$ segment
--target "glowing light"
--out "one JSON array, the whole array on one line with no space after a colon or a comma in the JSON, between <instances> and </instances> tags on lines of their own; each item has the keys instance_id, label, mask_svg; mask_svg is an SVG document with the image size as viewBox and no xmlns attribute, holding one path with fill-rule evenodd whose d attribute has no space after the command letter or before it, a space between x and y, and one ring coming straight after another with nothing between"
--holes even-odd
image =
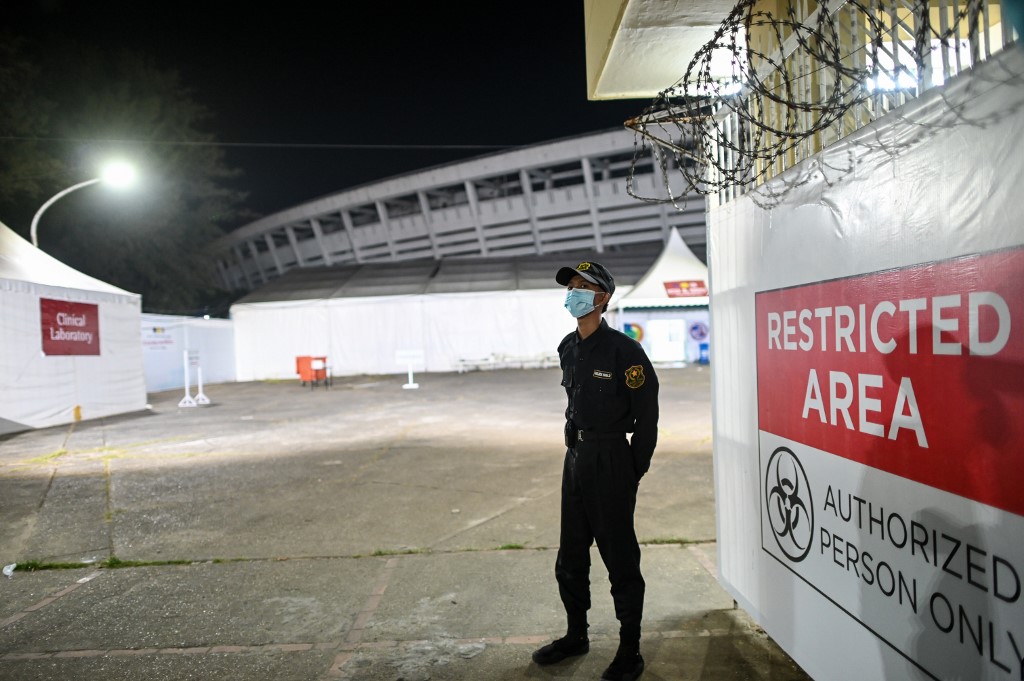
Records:
<instances>
[{"instance_id":1,"label":"glowing light","mask_svg":"<svg viewBox=\"0 0 1024 681\"><path fill-rule=\"evenodd\" d=\"M732 96L740 93L743 88L743 84L738 81L732 81L732 82L724 84L720 91L722 96Z\"/></svg>"},{"instance_id":2,"label":"glowing light","mask_svg":"<svg viewBox=\"0 0 1024 681\"><path fill-rule=\"evenodd\" d=\"M102 182L117 188L127 187L135 182L135 169L130 165L123 162L113 162L104 167L101 176L75 184L61 191L52 197L38 209L33 218L30 229L30 236L32 244L38 248L38 225L41 217L50 206L63 197L80 189Z\"/></svg>"},{"instance_id":3,"label":"glowing light","mask_svg":"<svg viewBox=\"0 0 1024 681\"><path fill-rule=\"evenodd\" d=\"M133 166L125 162L113 162L104 167L102 174L102 179L104 183L116 187L126 187L134 184L136 177L136 172Z\"/></svg>"},{"instance_id":4,"label":"glowing light","mask_svg":"<svg viewBox=\"0 0 1024 681\"><path fill-rule=\"evenodd\" d=\"M865 82L866 89L870 91L893 91L899 89L914 89L917 85L916 77L912 74L906 71L900 71L895 81L890 74L882 72L875 78L868 78Z\"/></svg>"}]
</instances>

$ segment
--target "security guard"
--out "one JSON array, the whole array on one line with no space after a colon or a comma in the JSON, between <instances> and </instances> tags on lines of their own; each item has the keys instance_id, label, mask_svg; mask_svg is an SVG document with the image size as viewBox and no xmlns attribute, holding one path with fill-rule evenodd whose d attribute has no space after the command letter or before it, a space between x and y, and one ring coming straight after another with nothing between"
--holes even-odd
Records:
<instances>
[{"instance_id":1,"label":"security guard","mask_svg":"<svg viewBox=\"0 0 1024 681\"><path fill-rule=\"evenodd\" d=\"M615 289L614 279L605 267L595 262L582 262L574 268L562 267L554 279L568 288L565 305L579 326L562 340L558 349L567 398L565 436L567 449L562 477L560 546L555 569L561 599L567 614L568 634L534 652L533 661L545 666L589 651L587 613L591 604L589 582L591 544L595 541L609 575L616 616L620 624L620 644L614 659L601 678L610 681L632 681L641 675L645 665L639 651L645 583L640 570L640 551L632 522L639 481L649 468L656 443L658 415L658 379L640 344L608 326L602 316Z\"/></svg>"}]
</instances>

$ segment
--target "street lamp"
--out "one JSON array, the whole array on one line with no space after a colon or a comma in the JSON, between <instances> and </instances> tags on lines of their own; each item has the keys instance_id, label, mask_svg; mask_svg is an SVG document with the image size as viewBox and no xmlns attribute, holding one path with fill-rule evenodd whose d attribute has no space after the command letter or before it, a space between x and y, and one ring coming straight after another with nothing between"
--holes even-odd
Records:
<instances>
[{"instance_id":1,"label":"street lamp","mask_svg":"<svg viewBox=\"0 0 1024 681\"><path fill-rule=\"evenodd\" d=\"M123 162L116 162L105 167L101 176L74 185L59 192L42 205L34 215L31 225L30 233L32 244L38 248L37 230L39 221L42 215L51 205L64 196L79 189L101 182L117 187L124 187L133 183L135 178L135 169L130 165Z\"/></svg>"}]
</instances>

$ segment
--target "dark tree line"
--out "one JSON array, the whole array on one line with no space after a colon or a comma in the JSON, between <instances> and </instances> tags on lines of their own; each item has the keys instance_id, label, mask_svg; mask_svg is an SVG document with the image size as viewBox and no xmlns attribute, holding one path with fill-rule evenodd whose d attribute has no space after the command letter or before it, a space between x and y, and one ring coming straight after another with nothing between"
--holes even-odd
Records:
<instances>
[{"instance_id":1,"label":"dark tree line","mask_svg":"<svg viewBox=\"0 0 1024 681\"><path fill-rule=\"evenodd\" d=\"M100 175L102 163L115 158L132 162L139 176L135 186L120 192L100 184L68 194L45 212L38 229L41 249L89 275L142 295L146 311L191 314L223 314L235 294L221 289L207 247L228 228L247 218L242 204L246 196L232 186L239 173L229 167L212 134L204 129L212 115L191 93L175 72L161 68L144 55L122 51L104 51L66 41L37 42L0 34L0 221L27 238L32 217L43 203L62 189Z\"/></svg>"}]
</instances>

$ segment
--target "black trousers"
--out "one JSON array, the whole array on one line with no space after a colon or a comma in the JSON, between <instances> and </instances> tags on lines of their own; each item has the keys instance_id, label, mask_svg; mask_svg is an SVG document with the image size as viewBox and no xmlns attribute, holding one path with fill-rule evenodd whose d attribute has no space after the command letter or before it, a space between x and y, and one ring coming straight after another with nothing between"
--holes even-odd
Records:
<instances>
[{"instance_id":1,"label":"black trousers","mask_svg":"<svg viewBox=\"0 0 1024 681\"><path fill-rule=\"evenodd\" d=\"M555 570L561 598L566 611L570 629L586 628L587 612L591 606L590 589L590 546L596 541L602 559L608 571L616 616L620 624L620 637L623 642L639 644L645 587L640 568L641 555L634 529L633 521L638 484L628 443L624 438L620 441L579 442L576 447L567 450L563 471L561 494L561 520L560 543Z\"/></svg>"}]
</instances>

